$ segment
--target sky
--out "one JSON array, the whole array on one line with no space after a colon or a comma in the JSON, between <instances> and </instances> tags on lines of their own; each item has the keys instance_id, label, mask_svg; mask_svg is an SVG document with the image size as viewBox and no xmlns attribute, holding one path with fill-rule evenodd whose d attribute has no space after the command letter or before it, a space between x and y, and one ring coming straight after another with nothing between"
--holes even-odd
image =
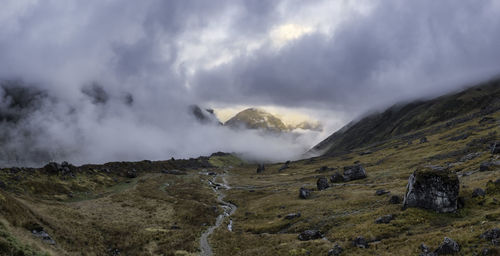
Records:
<instances>
[{"instance_id":1,"label":"sky","mask_svg":"<svg viewBox=\"0 0 500 256\"><path fill-rule=\"evenodd\" d=\"M149 159L153 160L206 155L216 151L242 152L256 159L278 161L300 157L301 153L350 121L368 111L379 110L398 102L443 94L500 74L500 2L467 0L420 1L276 0L225 0L69 1L5 0L0 9L0 81L21 81L27 86L44 92L36 107L16 124L2 124L3 147L0 153L5 163L37 164L35 153L18 156L24 152L47 152L40 160L71 161L77 163ZM269 138L255 131L235 132L225 128L198 124L186 109L193 104L222 111L252 106L263 106L298 116L307 116L324 124L324 132L299 136L276 136ZM6 108L8 97L2 97L0 108Z\"/></svg>"}]
</instances>

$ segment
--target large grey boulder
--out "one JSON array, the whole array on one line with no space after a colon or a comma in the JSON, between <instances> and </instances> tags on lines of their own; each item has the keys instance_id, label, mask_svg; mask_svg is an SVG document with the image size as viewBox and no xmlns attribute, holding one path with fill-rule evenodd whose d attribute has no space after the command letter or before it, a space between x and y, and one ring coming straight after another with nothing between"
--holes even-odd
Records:
<instances>
[{"instance_id":1,"label":"large grey boulder","mask_svg":"<svg viewBox=\"0 0 500 256\"><path fill-rule=\"evenodd\" d=\"M410 207L414 207L437 211L442 213L453 212L458 209L459 181L458 176L448 170L438 170L427 167L421 167L414 172L409 178L407 187L403 202L403 209Z\"/></svg>"},{"instance_id":2,"label":"large grey boulder","mask_svg":"<svg viewBox=\"0 0 500 256\"><path fill-rule=\"evenodd\" d=\"M460 250L460 246L457 242L450 238L446 237L445 237L443 242L435 251L436 254L439 255L449 255L458 253Z\"/></svg>"},{"instance_id":3,"label":"large grey boulder","mask_svg":"<svg viewBox=\"0 0 500 256\"><path fill-rule=\"evenodd\" d=\"M363 168L361 164L356 164L356 165L344 167L343 177L345 181L349 181L353 180L362 179L367 177L365 169Z\"/></svg>"},{"instance_id":4,"label":"large grey boulder","mask_svg":"<svg viewBox=\"0 0 500 256\"><path fill-rule=\"evenodd\" d=\"M316 230L306 230L299 234L298 239L302 241L306 241L311 240L320 239L324 236L323 235L320 231Z\"/></svg>"}]
</instances>

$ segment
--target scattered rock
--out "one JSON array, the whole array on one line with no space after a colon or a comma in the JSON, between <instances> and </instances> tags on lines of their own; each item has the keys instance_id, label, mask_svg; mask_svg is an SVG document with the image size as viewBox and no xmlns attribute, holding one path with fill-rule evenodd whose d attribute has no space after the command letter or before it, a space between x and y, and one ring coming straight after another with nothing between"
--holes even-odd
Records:
<instances>
[{"instance_id":1,"label":"scattered rock","mask_svg":"<svg viewBox=\"0 0 500 256\"><path fill-rule=\"evenodd\" d=\"M427 143L428 141L428 140L425 136L421 138L420 139L420 144Z\"/></svg>"},{"instance_id":2,"label":"scattered rock","mask_svg":"<svg viewBox=\"0 0 500 256\"><path fill-rule=\"evenodd\" d=\"M75 167L67 162L65 161L60 164L59 164L55 162L51 162L44 166L43 169L49 173L53 174L64 175L74 176L73 172L72 171Z\"/></svg>"},{"instance_id":3,"label":"scattered rock","mask_svg":"<svg viewBox=\"0 0 500 256\"><path fill-rule=\"evenodd\" d=\"M390 193L390 191L387 191L383 189L378 189L377 191L376 189L375 195L379 196L384 195Z\"/></svg>"},{"instance_id":4,"label":"scattered rock","mask_svg":"<svg viewBox=\"0 0 500 256\"><path fill-rule=\"evenodd\" d=\"M490 249L492 248L483 248L480 255L484 256L495 255L500 255L500 250L499 252L496 248Z\"/></svg>"},{"instance_id":5,"label":"scattered rock","mask_svg":"<svg viewBox=\"0 0 500 256\"><path fill-rule=\"evenodd\" d=\"M350 181L359 179L363 179L367 177L365 169L363 168L361 164L355 164L357 165L343 167L345 168L344 169L343 177L345 181Z\"/></svg>"},{"instance_id":6,"label":"scattered rock","mask_svg":"<svg viewBox=\"0 0 500 256\"><path fill-rule=\"evenodd\" d=\"M485 117L483 117L479 122L479 124L486 123L494 123L496 121L495 118L487 116Z\"/></svg>"},{"instance_id":7,"label":"scattered rock","mask_svg":"<svg viewBox=\"0 0 500 256\"><path fill-rule=\"evenodd\" d=\"M483 162L480 164L479 171L483 172L484 171L489 171L490 169L491 164L488 162Z\"/></svg>"},{"instance_id":8,"label":"scattered rock","mask_svg":"<svg viewBox=\"0 0 500 256\"><path fill-rule=\"evenodd\" d=\"M317 188L319 191L327 189L329 186L328 181L326 177L320 177L317 181Z\"/></svg>"},{"instance_id":9,"label":"scattered rock","mask_svg":"<svg viewBox=\"0 0 500 256\"><path fill-rule=\"evenodd\" d=\"M367 151L361 152L358 154L361 156L365 155L372 154L372 151L368 150Z\"/></svg>"},{"instance_id":10,"label":"scattered rock","mask_svg":"<svg viewBox=\"0 0 500 256\"><path fill-rule=\"evenodd\" d=\"M369 245L366 239L363 236L360 236L356 237L353 241L353 245L359 248L369 248Z\"/></svg>"},{"instance_id":11,"label":"scattered rock","mask_svg":"<svg viewBox=\"0 0 500 256\"><path fill-rule=\"evenodd\" d=\"M289 168L290 161L286 161L280 168L278 171L279 172L283 171L284 170Z\"/></svg>"},{"instance_id":12,"label":"scattered rock","mask_svg":"<svg viewBox=\"0 0 500 256\"><path fill-rule=\"evenodd\" d=\"M338 172L335 172L335 173L331 175L330 180L332 183L343 182L344 180L344 179L343 175Z\"/></svg>"},{"instance_id":13,"label":"scattered rock","mask_svg":"<svg viewBox=\"0 0 500 256\"><path fill-rule=\"evenodd\" d=\"M434 170L428 167L424 167L416 170L409 178L405 196L403 200L403 209L410 207L415 207L432 210L443 213L456 211L458 208L459 180L457 175L447 170Z\"/></svg>"},{"instance_id":14,"label":"scattered rock","mask_svg":"<svg viewBox=\"0 0 500 256\"><path fill-rule=\"evenodd\" d=\"M259 164L256 171L257 173L261 173L265 171L265 167L264 164Z\"/></svg>"},{"instance_id":15,"label":"scattered rock","mask_svg":"<svg viewBox=\"0 0 500 256\"><path fill-rule=\"evenodd\" d=\"M497 142L493 143L493 144L491 148L491 153L494 154L499 154L500 152L500 142Z\"/></svg>"},{"instance_id":16,"label":"scattered rock","mask_svg":"<svg viewBox=\"0 0 500 256\"><path fill-rule=\"evenodd\" d=\"M465 162L473 159L480 156L481 154L480 152L476 152L474 153L470 153L460 158L460 162Z\"/></svg>"},{"instance_id":17,"label":"scattered rock","mask_svg":"<svg viewBox=\"0 0 500 256\"><path fill-rule=\"evenodd\" d=\"M301 214L302 213L299 212L295 213L288 214L284 217L285 218L283 219L290 220L301 217Z\"/></svg>"},{"instance_id":18,"label":"scattered rock","mask_svg":"<svg viewBox=\"0 0 500 256\"><path fill-rule=\"evenodd\" d=\"M489 230L488 230L482 234L481 233L480 238L485 239L489 241L500 238L500 228L494 228Z\"/></svg>"},{"instance_id":19,"label":"scattered rock","mask_svg":"<svg viewBox=\"0 0 500 256\"><path fill-rule=\"evenodd\" d=\"M335 168L330 168L326 166L324 166L320 167L320 168L316 170L316 172L321 173L330 171L334 169Z\"/></svg>"},{"instance_id":20,"label":"scattered rock","mask_svg":"<svg viewBox=\"0 0 500 256\"><path fill-rule=\"evenodd\" d=\"M321 239L323 236L323 235L320 231L316 230L306 230L299 234L298 239L302 241L305 241L317 239Z\"/></svg>"},{"instance_id":21,"label":"scattered rock","mask_svg":"<svg viewBox=\"0 0 500 256\"><path fill-rule=\"evenodd\" d=\"M420 246L420 248L422 252L422 253L419 254L419 256L437 256L437 253L433 252L431 252L431 249L429 247L422 243Z\"/></svg>"},{"instance_id":22,"label":"scattered rock","mask_svg":"<svg viewBox=\"0 0 500 256\"><path fill-rule=\"evenodd\" d=\"M391 214L387 215L385 215L380 217L375 220L375 223L378 224L386 224L391 222L394 218L395 217Z\"/></svg>"},{"instance_id":23,"label":"scattered rock","mask_svg":"<svg viewBox=\"0 0 500 256\"><path fill-rule=\"evenodd\" d=\"M188 173L179 170L173 169L175 170L162 170L163 175L164 174L179 175L185 175Z\"/></svg>"},{"instance_id":24,"label":"scattered rock","mask_svg":"<svg viewBox=\"0 0 500 256\"><path fill-rule=\"evenodd\" d=\"M32 233L34 236L39 238L44 242L51 245L55 245L56 243L49 235L48 233L43 230L43 227L42 229L38 229L32 230Z\"/></svg>"},{"instance_id":25,"label":"scattered rock","mask_svg":"<svg viewBox=\"0 0 500 256\"><path fill-rule=\"evenodd\" d=\"M329 250L327 255L330 256L338 256L343 252L343 248L337 243L336 242L332 249Z\"/></svg>"},{"instance_id":26,"label":"scattered rock","mask_svg":"<svg viewBox=\"0 0 500 256\"><path fill-rule=\"evenodd\" d=\"M134 169L127 171L126 176L128 178L136 178L137 176L137 171Z\"/></svg>"},{"instance_id":27,"label":"scattered rock","mask_svg":"<svg viewBox=\"0 0 500 256\"><path fill-rule=\"evenodd\" d=\"M402 200L402 198L401 197L397 195L394 195L389 199L389 203L392 204L400 204Z\"/></svg>"},{"instance_id":28,"label":"scattered rock","mask_svg":"<svg viewBox=\"0 0 500 256\"><path fill-rule=\"evenodd\" d=\"M305 188L300 188L299 193L299 197L302 199L308 199L310 196L310 190Z\"/></svg>"},{"instance_id":29,"label":"scattered rock","mask_svg":"<svg viewBox=\"0 0 500 256\"><path fill-rule=\"evenodd\" d=\"M485 191L484 190L480 188L477 188L473 190L472 196L473 198L476 197L481 197L486 195Z\"/></svg>"},{"instance_id":30,"label":"scattered rock","mask_svg":"<svg viewBox=\"0 0 500 256\"><path fill-rule=\"evenodd\" d=\"M435 251L436 254L439 255L446 255L458 253L460 251L460 247L459 244L452 239L445 236L444 241Z\"/></svg>"}]
</instances>

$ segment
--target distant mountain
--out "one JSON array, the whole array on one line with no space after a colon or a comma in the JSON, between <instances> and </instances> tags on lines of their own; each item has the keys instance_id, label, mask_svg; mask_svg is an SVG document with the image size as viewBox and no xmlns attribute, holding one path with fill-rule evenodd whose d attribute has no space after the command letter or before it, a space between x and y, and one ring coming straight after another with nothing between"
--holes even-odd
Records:
<instances>
[{"instance_id":1,"label":"distant mountain","mask_svg":"<svg viewBox=\"0 0 500 256\"><path fill-rule=\"evenodd\" d=\"M201 108L197 105L190 105L190 110L192 114L200 123L207 124L215 124L222 125L222 121L221 123L214 113L214 110L210 109L203 109Z\"/></svg>"},{"instance_id":2,"label":"distant mountain","mask_svg":"<svg viewBox=\"0 0 500 256\"><path fill-rule=\"evenodd\" d=\"M442 128L446 130L446 125L451 125L455 122L465 122L473 117L488 115L500 109L500 79L495 79L470 88L457 93L446 95L429 100L422 100L416 101L406 104L396 104L383 112L369 115L358 121L353 121L318 144L310 150L310 152L331 155L382 142L390 138L405 135L408 140L425 134L422 130L427 127L437 123L450 120L448 123L443 124Z\"/></svg>"},{"instance_id":3,"label":"distant mountain","mask_svg":"<svg viewBox=\"0 0 500 256\"><path fill-rule=\"evenodd\" d=\"M237 128L256 129L260 129L268 131L278 132L289 131L288 127L277 117L263 110L254 108L249 108L240 112L230 119L223 124L228 127Z\"/></svg>"},{"instance_id":4,"label":"distant mountain","mask_svg":"<svg viewBox=\"0 0 500 256\"><path fill-rule=\"evenodd\" d=\"M291 130L299 129L317 131L321 131L323 130L323 126L318 122L317 122L304 121L294 125L288 125L288 129Z\"/></svg>"}]
</instances>

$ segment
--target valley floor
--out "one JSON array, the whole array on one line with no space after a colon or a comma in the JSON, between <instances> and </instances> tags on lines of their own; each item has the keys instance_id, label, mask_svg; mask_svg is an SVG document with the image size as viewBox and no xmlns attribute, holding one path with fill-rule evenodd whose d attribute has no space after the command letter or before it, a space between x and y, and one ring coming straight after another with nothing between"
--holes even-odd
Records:
<instances>
[{"instance_id":1,"label":"valley floor","mask_svg":"<svg viewBox=\"0 0 500 256\"><path fill-rule=\"evenodd\" d=\"M216 224L216 218L222 214L222 222L207 239L214 255L325 255L337 242L343 249L343 255L419 255L421 242L435 249L447 236L461 244L461 255L480 254L485 247L498 254L500 248L479 237L485 230L500 226L500 189L491 182L500 178L500 166L492 164L487 171L479 171L480 163L500 161L499 155L490 153L490 143L499 140L499 129L500 112L491 115L494 121L483 122L478 118L443 128L442 123L418 132L418 136L426 136L427 142L422 143L414 136L397 138L341 155L307 159L290 163L288 168L279 170L283 163L265 165L264 172L256 173L257 165L242 163L232 155L214 155L207 160L211 165L205 166L204 160L195 160L177 165L180 160L159 162L115 163L77 167L69 173L49 173L41 169L3 169L0 175L0 251L5 255L148 255L200 255L200 238L206 230ZM400 204L388 203L392 195L404 196L409 175L418 167L424 165L447 166L460 176L460 194L466 205L455 213L444 214L412 208L403 211ZM329 177L333 172L358 162L365 167L368 178L342 183L331 183L328 189L321 191L316 190L316 180L322 176ZM298 236L303 230L317 229L324 235L323 239L300 241ZM224 201L238 207L234 213L224 214L218 191L225 193ZM369 240L369 248L358 248L351 243L359 235ZM392 213L396 218L387 224L375 224L375 218ZM299 199L300 187L312 189L311 198ZM471 197L475 187L486 190L486 196ZM374 193L381 189L391 192L381 196ZM45 233L49 238L34 235L33 231ZM229 188L224 188L222 178L226 179ZM299 217L284 218L290 213Z\"/></svg>"}]
</instances>

